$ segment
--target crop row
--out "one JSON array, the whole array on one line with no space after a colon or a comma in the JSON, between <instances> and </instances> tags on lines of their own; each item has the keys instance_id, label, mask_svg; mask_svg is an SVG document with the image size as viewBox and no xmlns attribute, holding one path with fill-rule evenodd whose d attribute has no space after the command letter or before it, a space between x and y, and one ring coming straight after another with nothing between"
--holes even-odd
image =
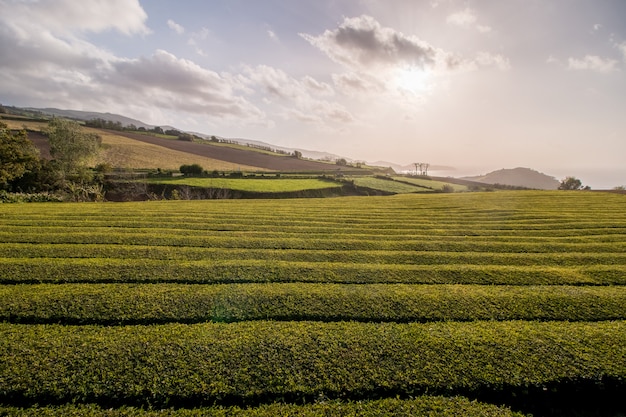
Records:
<instances>
[{"instance_id":1,"label":"crop row","mask_svg":"<svg viewBox=\"0 0 626 417\"><path fill-rule=\"evenodd\" d=\"M485 320L524 320L591 321L626 319L626 287L512 286L440 285L404 285L382 284L366 285L300 284L255 284L197 285L157 284L153 285L103 284L28 285L0 286L0 320L15 323L132 324L165 323L169 322L194 323L209 321L226 322L253 320L293 320L397 322L458 321Z\"/></svg>"},{"instance_id":2,"label":"crop row","mask_svg":"<svg viewBox=\"0 0 626 417\"><path fill-rule=\"evenodd\" d=\"M481 265L536 266L626 265L626 252L602 253L585 252L567 253L514 253L417 251L350 250L247 249L237 248L217 248L107 244L58 244L0 243L0 252L3 258L71 258L139 259L193 261L257 260L303 262L328 262L388 264L427 265L462 264Z\"/></svg>"},{"instance_id":3,"label":"crop row","mask_svg":"<svg viewBox=\"0 0 626 417\"><path fill-rule=\"evenodd\" d=\"M188 233L139 233L126 230L119 233L79 232L70 228L64 232L35 234L35 229L28 234L0 232L0 241L7 243L70 244L110 244L149 246L175 246L216 248L267 249L334 250L440 251L465 252L528 252L541 253L558 252L562 253L583 252L626 253L626 239L620 234L610 238L603 237L596 241L591 238L565 238L561 239L537 238L485 237L459 236L452 236L444 238L418 237L413 236L404 238L396 236L384 237L368 236L367 238L321 237L302 234L298 236L268 237L251 236L244 233L237 235L223 236L218 233L199 235Z\"/></svg>"},{"instance_id":4,"label":"crop row","mask_svg":"<svg viewBox=\"0 0 626 417\"><path fill-rule=\"evenodd\" d=\"M438 265L389 265L313 262L295 262L251 260L205 261L170 261L126 259L39 258L9 259L0 258L0 283L6 284L27 283L116 283L143 283L171 282L205 284L218 283L279 282L360 283L463 284L532 285L626 285L626 265L601 265L572 267L479 265L456 264Z\"/></svg>"},{"instance_id":5,"label":"crop row","mask_svg":"<svg viewBox=\"0 0 626 417\"><path fill-rule=\"evenodd\" d=\"M570 380L626 388L626 321L587 323L550 322L452 322L419 324L365 323L273 322L259 321L226 324L214 323L190 325L175 324L118 327L0 324L0 403L57 402L107 402L124 404L179 405L205 405L231 400L249 401L288 398L293 402L318 396L357 398L386 393L389 397L434 393L491 392L505 387L510 390L540 387L557 390Z\"/></svg>"},{"instance_id":6,"label":"crop row","mask_svg":"<svg viewBox=\"0 0 626 417\"><path fill-rule=\"evenodd\" d=\"M151 411L133 407L105 408L94 405L73 405L24 408L10 407L0 407L0 415L8 417L63 417L67 416L80 417L275 417L279 416L302 417L317 417L322 416L345 417L407 416L454 417L460 416L475 417L522 417L524 414L513 412L506 408L474 401L461 397L421 396L411 400L391 399L351 402L327 401L305 405L277 403L246 408L236 407L209 407L190 409L164 409Z\"/></svg>"}]
</instances>

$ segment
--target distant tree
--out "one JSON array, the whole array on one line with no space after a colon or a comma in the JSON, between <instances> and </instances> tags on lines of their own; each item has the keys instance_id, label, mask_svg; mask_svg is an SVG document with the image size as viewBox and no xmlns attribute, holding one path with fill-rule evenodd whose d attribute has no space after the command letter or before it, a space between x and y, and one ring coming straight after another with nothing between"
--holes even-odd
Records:
<instances>
[{"instance_id":1,"label":"distant tree","mask_svg":"<svg viewBox=\"0 0 626 417\"><path fill-rule=\"evenodd\" d=\"M626 186L620 185L622 186L617 186L612 189L618 191L622 191L626 190Z\"/></svg>"},{"instance_id":2,"label":"distant tree","mask_svg":"<svg viewBox=\"0 0 626 417\"><path fill-rule=\"evenodd\" d=\"M8 129L7 124L0 122L0 188L7 188L10 182L21 177L27 173L37 171L40 165L39 152L33 144L28 138L27 132L24 130L14 133Z\"/></svg>"},{"instance_id":3,"label":"distant tree","mask_svg":"<svg viewBox=\"0 0 626 417\"><path fill-rule=\"evenodd\" d=\"M570 176L571 177L567 177L563 180L561 182L558 188L560 190L579 190L583 188L581 180L578 179Z\"/></svg>"},{"instance_id":4,"label":"distant tree","mask_svg":"<svg viewBox=\"0 0 626 417\"><path fill-rule=\"evenodd\" d=\"M292 154L294 158L299 159L303 158L302 157L302 153L300 151L296 150L294 150L293 154Z\"/></svg>"},{"instance_id":5,"label":"distant tree","mask_svg":"<svg viewBox=\"0 0 626 417\"><path fill-rule=\"evenodd\" d=\"M177 136L181 135L182 132L176 129L169 129L164 131L164 134L172 136Z\"/></svg>"},{"instance_id":6,"label":"distant tree","mask_svg":"<svg viewBox=\"0 0 626 417\"><path fill-rule=\"evenodd\" d=\"M183 141L185 141L192 142L194 139L193 135L192 135L188 133L179 132L177 139Z\"/></svg>"},{"instance_id":7,"label":"distant tree","mask_svg":"<svg viewBox=\"0 0 626 417\"><path fill-rule=\"evenodd\" d=\"M203 171L203 167L198 164L193 164L189 165L181 165L179 169L181 173L187 176L197 176L202 175Z\"/></svg>"},{"instance_id":8,"label":"distant tree","mask_svg":"<svg viewBox=\"0 0 626 417\"><path fill-rule=\"evenodd\" d=\"M210 140L213 142L219 142L219 139L217 137L213 135L213 136L210 137Z\"/></svg>"},{"instance_id":9,"label":"distant tree","mask_svg":"<svg viewBox=\"0 0 626 417\"><path fill-rule=\"evenodd\" d=\"M164 130L161 127L157 126L150 130L150 131L157 134L164 134Z\"/></svg>"},{"instance_id":10,"label":"distant tree","mask_svg":"<svg viewBox=\"0 0 626 417\"><path fill-rule=\"evenodd\" d=\"M345 158L340 158L335 161L336 165L341 166L347 166L347 162Z\"/></svg>"},{"instance_id":11,"label":"distant tree","mask_svg":"<svg viewBox=\"0 0 626 417\"><path fill-rule=\"evenodd\" d=\"M101 144L101 139L97 134L84 132L81 126L76 122L58 118L51 120L44 132L49 137L50 149L50 153L63 178L71 181L86 182L90 181L86 172L87 164L92 157L96 156Z\"/></svg>"}]
</instances>

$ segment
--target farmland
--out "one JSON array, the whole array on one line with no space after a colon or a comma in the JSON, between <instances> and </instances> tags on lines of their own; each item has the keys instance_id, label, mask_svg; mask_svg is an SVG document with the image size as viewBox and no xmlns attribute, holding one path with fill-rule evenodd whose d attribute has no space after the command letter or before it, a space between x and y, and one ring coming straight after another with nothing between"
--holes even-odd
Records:
<instances>
[{"instance_id":1,"label":"farmland","mask_svg":"<svg viewBox=\"0 0 626 417\"><path fill-rule=\"evenodd\" d=\"M590 415L614 416L625 411L621 398L626 386L626 199L622 195L603 193L518 191L483 193L424 194L326 199L167 201L120 203L0 204L0 415L156 416L235 415L431 415L435 416Z\"/></svg>"}]
</instances>

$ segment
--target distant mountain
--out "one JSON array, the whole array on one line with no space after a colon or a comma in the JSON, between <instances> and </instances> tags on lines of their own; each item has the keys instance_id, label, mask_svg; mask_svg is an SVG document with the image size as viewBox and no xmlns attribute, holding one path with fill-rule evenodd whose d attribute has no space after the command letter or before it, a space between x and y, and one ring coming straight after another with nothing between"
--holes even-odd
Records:
<instances>
[{"instance_id":1,"label":"distant mountain","mask_svg":"<svg viewBox=\"0 0 626 417\"><path fill-rule=\"evenodd\" d=\"M462 179L489 184L499 184L523 187L535 189L553 190L559 188L560 182L555 178L531 169L519 167L512 169L503 169L491 172L482 176L464 177Z\"/></svg>"},{"instance_id":2,"label":"distant mountain","mask_svg":"<svg viewBox=\"0 0 626 417\"><path fill-rule=\"evenodd\" d=\"M48 115L73 119L87 121L95 119L101 119L114 122L120 122L124 127L132 124L138 127L151 128L155 127L155 126L147 124L135 119L129 118L118 114L72 110L65 110L53 108L26 108L26 110L37 111Z\"/></svg>"}]
</instances>

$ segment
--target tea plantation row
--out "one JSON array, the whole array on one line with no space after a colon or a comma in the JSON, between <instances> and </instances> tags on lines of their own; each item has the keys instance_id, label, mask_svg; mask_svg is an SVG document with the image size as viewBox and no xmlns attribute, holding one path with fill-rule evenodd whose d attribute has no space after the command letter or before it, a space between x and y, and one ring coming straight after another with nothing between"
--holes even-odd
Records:
<instances>
[{"instance_id":1,"label":"tea plantation row","mask_svg":"<svg viewBox=\"0 0 626 417\"><path fill-rule=\"evenodd\" d=\"M146 416L151 415L512 415L508 407L537 415L614 415L626 412L621 397L626 388L626 200L622 195L577 192L501 192L334 199L227 201L167 201L136 203L0 205L0 415Z\"/></svg>"},{"instance_id":2,"label":"tea plantation row","mask_svg":"<svg viewBox=\"0 0 626 417\"><path fill-rule=\"evenodd\" d=\"M361 285L294 283L290 284L246 284L202 285L157 284L153 285L119 284L16 285L0 287L0 320L12 323L132 324L224 322L255 320L315 320L328 322L345 320L367 322L417 322L440 321L507 320L597 321L626 319L626 287L552 286L420 285L367 284Z\"/></svg>"}]
</instances>

